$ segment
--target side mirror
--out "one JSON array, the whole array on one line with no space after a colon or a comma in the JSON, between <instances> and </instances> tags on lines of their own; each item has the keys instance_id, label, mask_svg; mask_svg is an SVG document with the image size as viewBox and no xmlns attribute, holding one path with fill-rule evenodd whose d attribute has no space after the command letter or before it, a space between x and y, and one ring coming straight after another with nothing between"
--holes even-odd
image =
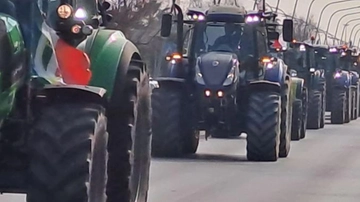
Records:
<instances>
[{"instance_id":1,"label":"side mirror","mask_svg":"<svg viewBox=\"0 0 360 202\"><path fill-rule=\"evenodd\" d=\"M268 35L268 39L271 40L278 40L280 35L278 32L269 32Z\"/></svg>"},{"instance_id":2,"label":"side mirror","mask_svg":"<svg viewBox=\"0 0 360 202\"><path fill-rule=\"evenodd\" d=\"M283 30L282 28L283 34L283 40L286 42L292 42L293 38L293 20L289 19L284 19L283 24Z\"/></svg>"},{"instance_id":3,"label":"side mirror","mask_svg":"<svg viewBox=\"0 0 360 202\"><path fill-rule=\"evenodd\" d=\"M164 37L169 37L171 33L172 23L172 15L170 14L163 14L162 18L161 31L161 36Z\"/></svg>"}]
</instances>

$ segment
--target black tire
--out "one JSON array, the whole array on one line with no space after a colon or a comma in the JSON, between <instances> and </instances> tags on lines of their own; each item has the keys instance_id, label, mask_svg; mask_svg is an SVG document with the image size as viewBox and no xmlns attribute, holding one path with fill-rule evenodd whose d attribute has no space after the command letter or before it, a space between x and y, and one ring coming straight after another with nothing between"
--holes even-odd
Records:
<instances>
[{"instance_id":1,"label":"black tire","mask_svg":"<svg viewBox=\"0 0 360 202\"><path fill-rule=\"evenodd\" d=\"M153 111L152 122L153 135L152 146L152 155L158 157L178 157L182 155L196 152L199 142L199 131L194 129L193 117L189 109L188 100L184 100L184 95L180 89L165 85L153 90L152 99L152 107Z\"/></svg>"},{"instance_id":2,"label":"black tire","mask_svg":"<svg viewBox=\"0 0 360 202\"><path fill-rule=\"evenodd\" d=\"M151 153L151 128L150 117L151 113L150 106L150 91L148 75L140 73L140 69L136 65L132 65L127 75L124 91L122 93L119 109L114 113L110 111L108 117L109 142L108 147L109 154L108 167L107 202L115 202L119 201L130 202L146 202L147 198L149 178L149 173Z\"/></svg>"},{"instance_id":3,"label":"black tire","mask_svg":"<svg viewBox=\"0 0 360 202\"><path fill-rule=\"evenodd\" d=\"M292 123L291 138L291 140L296 141L300 140L301 138L301 131L302 123L303 117L302 119L303 113L302 108L302 100L298 99L295 99L295 101L293 103Z\"/></svg>"},{"instance_id":4,"label":"black tire","mask_svg":"<svg viewBox=\"0 0 360 202\"><path fill-rule=\"evenodd\" d=\"M325 124L325 120L326 104L326 91L324 91L326 90L322 91L322 95L321 97L322 101L321 106L321 111L320 124L320 128L324 128Z\"/></svg>"},{"instance_id":5,"label":"black tire","mask_svg":"<svg viewBox=\"0 0 360 202\"><path fill-rule=\"evenodd\" d=\"M303 139L306 137L307 124L308 110L308 92L306 88L303 89L302 98L302 122L300 134L300 138Z\"/></svg>"},{"instance_id":6,"label":"black tire","mask_svg":"<svg viewBox=\"0 0 360 202\"><path fill-rule=\"evenodd\" d=\"M345 109L345 116L344 123L349 123L351 120L351 114L352 104L351 106L352 102L352 89L350 88L346 90L346 100L345 104L346 102Z\"/></svg>"},{"instance_id":7,"label":"black tire","mask_svg":"<svg viewBox=\"0 0 360 202\"><path fill-rule=\"evenodd\" d=\"M29 152L30 162L29 173L30 177L27 198L27 202L105 202L106 169L107 157L107 143L108 135L106 129L107 120L104 114L105 110L99 105L81 103L83 104L55 104L44 107L36 121L32 132L29 139Z\"/></svg>"},{"instance_id":8,"label":"black tire","mask_svg":"<svg viewBox=\"0 0 360 202\"><path fill-rule=\"evenodd\" d=\"M281 114L280 135L279 156L281 158L286 158L288 155L290 151L291 141L291 128L292 118L291 104L293 104L289 102L289 95L288 84L285 84L282 95L281 96Z\"/></svg>"},{"instance_id":9,"label":"black tire","mask_svg":"<svg viewBox=\"0 0 360 202\"><path fill-rule=\"evenodd\" d=\"M357 106L358 108L357 101L358 89L357 87L353 87L352 90L352 97L351 112L351 120L356 120L358 118L357 113Z\"/></svg>"},{"instance_id":10,"label":"black tire","mask_svg":"<svg viewBox=\"0 0 360 202\"><path fill-rule=\"evenodd\" d=\"M250 161L277 161L279 154L280 135L281 109L281 98L280 94L273 92L255 92L250 94L249 101L247 116L246 128L247 134L247 159Z\"/></svg>"},{"instance_id":11,"label":"black tire","mask_svg":"<svg viewBox=\"0 0 360 202\"><path fill-rule=\"evenodd\" d=\"M335 89L334 88L332 93L331 110L331 123L334 124L343 124L345 120L346 100L346 94L345 90Z\"/></svg>"},{"instance_id":12,"label":"black tire","mask_svg":"<svg viewBox=\"0 0 360 202\"><path fill-rule=\"evenodd\" d=\"M321 116L322 97L321 92L316 90L311 90L313 91L309 91L309 97L308 114L307 125L307 129L318 129L320 128Z\"/></svg>"}]
</instances>

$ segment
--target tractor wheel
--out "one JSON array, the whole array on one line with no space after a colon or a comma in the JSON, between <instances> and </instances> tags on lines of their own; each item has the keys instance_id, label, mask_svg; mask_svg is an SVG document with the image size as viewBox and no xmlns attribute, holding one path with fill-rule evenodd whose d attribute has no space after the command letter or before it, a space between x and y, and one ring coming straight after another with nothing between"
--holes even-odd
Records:
<instances>
[{"instance_id":1,"label":"tractor wheel","mask_svg":"<svg viewBox=\"0 0 360 202\"><path fill-rule=\"evenodd\" d=\"M199 141L199 131L194 129L193 117L187 103L189 101L184 99L184 94L176 88L165 86L161 86L161 87L153 90L152 97L152 107L153 111L152 122L153 137L152 144L152 152L153 156L162 157L178 157L185 154L195 153L198 147Z\"/></svg>"},{"instance_id":2,"label":"tractor wheel","mask_svg":"<svg viewBox=\"0 0 360 202\"><path fill-rule=\"evenodd\" d=\"M351 120L356 120L358 118L357 113L357 107L358 109L357 102L358 89L359 88L355 87L353 88L352 89L352 103L351 107L352 105L351 116Z\"/></svg>"},{"instance_id":3,"label":"tractor wheel","mask_svg":"<svg viewBox=\"0 0 360 202\"><path fill-rule=\"evenodd\" d=\"M105 111L101 106L93 104L77 104L55 104L44 107L36 121L32 132L29 139L29 155L30 159L29 176L29 184L27 196L27 202L91 202L105 202L106 198L105 192L106 180L107 148L108 133L106 129L107 119L105 116Z\"/></svg>"},{"instance_id":4,"label":"tractor wheel","mask_svg":"<svg viewBox=\"0 0 360 202\"><path fill-rule=\"evenodd\" d=\"M318 129L320 128L321 116L321 111L322 99L321 92L316 90L314 90L309 92L309 97L308 114L307 125L307 129Z\"/></svg>"},{"instance_id":5,"label":"tractor wheel","mask_svg":"<svg viewBox=\"0 0 360 202\"><path fill-rule=\"evenodd\" d=\"M247 156L248 160L253 161L277 161L279 154L280 133L281 111L281 98L280 94L273 92L268 92L255 92L250 94L249 101L247 116L247 124L246 128L247 134Z\"/></svg>"},{"instance_id":6,"label":"tractor wheel","mask_svg":"<svg viewBox=\"0 0 360 202\"><path fill-rule=\"evenodd\" d=\"M306 135L307 125L308 109L308 92L306 88L303 89L302 98L302 123L300 133L300 138L303 139L304 139Z\"/></svg>"},{"instance_id":7,"label":"tractor wheel","mask_svg":"<svg viewBox=\"0 0 360 202\"><path fill-rule=\"evenodd\" d=\"M281 96L281 114L280 135L279 156L279 157L283 158L287 157L290 151L291 139L291 125L292 121L291 116L292 118L292 112L289 110L292 103L289 103L289 97L288 84L285 84L285 87Z\"/></svg>"},{"instance_id":8,"label":"tractor wheel","mask_svg":"<svg viewBox=\"0 0 360 202\"><path fill-rule=\"evenodd\" d=\"M346 94L346 98L345 113L345 118L344 123L349 123L351 120L351 114L352 104L351 106L352 100L352 90L350 87L348 90L347 88Z\"/></svg>"},{"instance_id":9,"label":"tractor wheel","mask_svg":"<svg viewBox=\"0 0 360 202\"><path fill-rule=\"evenodd\" d=\"M332 102L331 109L331 123L334 124L343 124L345 120L346 96L346 92L343 90L338 90L334 89L332 95L332 99L331 104Z\"/></svg>"},{"instance_id":10,"label":"tractor wheel","mask_svg":"<svg viewBox=\"0 0 360 202\"><path fill-rule=\"evenodd\" d=\"M149 173L151 153L151 127L150 120L151 116L150 103L150 91L148 75L140 73L139 68L135 65L129 67L130 71L127 74L125 85L119 104L119 109L108 111L108 122L109 140L108 149L109 153L108 168L107 197L107 202L115 202L119 201L130 202L146 202L147 198L149 179Z\"/></svg>"},{"instance_id":11,"label":"tractor wheel","mask_svg":"<svg viewBox=\"0 0 360 202\"><path fill-rule=\"evenodd\" d=\"M291 136L291 140L297 141L301 139L301 136L302 118L303 113L302 108L302 100L296 98L293 104L292 124Z\"/></svg>"},{"instance_id":12,"label":"tractor wheel","mask_svg":"<svg viewBox=\"0 0 360 202\"><path fill-rule=\"evenodd\" d=\"M359 116L359 112L358 114L359 110L359 86L356 87L355 98L355 104L354 117L355 121Z\"/></svg>"},{"instance_id":13,"label":"tractor wheel","mask_svg":"<svg viewBox=\"0 0 360 202\"><path fill-rule=\"evenodd\" d=\"M321 111L320 124L320 128L324 128L325 124L325 119L326 103L326 91L324 91L326 90L322 91L322 95L321 97L322 101L321 106Z\"/></svg>"}]
</instances>

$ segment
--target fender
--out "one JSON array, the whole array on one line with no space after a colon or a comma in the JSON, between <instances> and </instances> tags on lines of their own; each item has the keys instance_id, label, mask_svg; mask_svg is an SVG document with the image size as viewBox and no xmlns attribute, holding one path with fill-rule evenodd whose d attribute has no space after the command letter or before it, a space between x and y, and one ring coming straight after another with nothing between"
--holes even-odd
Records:
<instances>
[{"instance_id":1,"label":"fender","mask_svg":"<svg viewBox=\"0 0 360 202\"><path fill-rule=\"evenodd\" d=\"M296 98L298 99L302 99L302 95L304 86L304 79L296 77L292 77L291 80L293 86L296 86L295 95Z\"/></svg>"},{"instance_id":2,"label":"fender","mask_svg":"<svg viewBox=\"0 0 360 202\"><path fill-rule=\"evenodd\" d=\"M146 66L141 61L141 57L139 51L134 44L127 39L121 31L106 29L98 29L77 47L87 53L91 62L91 67L92 77L89 84L91 86L95 86L103 88L107 91L106 95L107 99L111 99L112 102L119 99L117 95L121 96L121 93L124 86L125 79L124 79L129 69L129 64L134 61L139 63L139 69L142 73L146 71Z\"/></svg>"},{"instance_id":3,"label":"fender","mask_svg":"<svg viewBox=\"0 0 360 202\"><path fill-rule=\"evenodd\" d=\"M350 71L351 79L351 85L353 85L357 86L359 83L359 74L355 71Z\"/></svg>"},{"instance_id":4,"label":"fender","mask_svg":"<svg viewBox=\"0 0 360 202\"><path fill-rule=\"evenodd\" d=\"M106 107L106 89L98 87L91 86L77 85L56 85L46 84L37 94L37 100L43 102L49 103L60 102L92 102L100 104Z\"/></svg>"},{"instance_id":5,"label":"fender","mask_svg":"<svg viewBox=\"0 0 360 202\"><path fill-rule=\"evenodd\" d=\"M333 74L332 86L336 88L349 88L350 86L351 81L350 78L350 73L342 70L341 72L337 72Z\"/></svg>"},{"instance_id":6,"label":"fender","mask_svg":"<svg viewBox=\"0 0 360 202\"><path fill-rule=\"evenodd\" d=\"M285 80L285 75L287 70L287 66L281 61L283 60L277 59L279 60L270 66L268 64L265 68L265 71L264 80L272 82L277 82L281 84L284 84Z\"/></svg>"},{"instance_id":7,"label":"fender","mask_svg":"<svg viewBox=\"0 0 360 202\"><path fill-rule=\"evenodd\" d=\"M320 70L316 70L315 72L310 73L310 80L309 84L310 89L315 90L323 91L325 88L325 79L324 75Z\"/></svg>"},{"instance_id":8,"label":"fender","mask_svg":"<svg viewBox=\"0 0 360 202\"><path fill-rule=\"evenodd\" d=\"M270 91L275 92L280 94L281 92L281 84L277 82L272 82L264 80L259 80L261 81L256 81L250 82L249 86L250 92L266 91Z\"/></svg>"}]
</instances>

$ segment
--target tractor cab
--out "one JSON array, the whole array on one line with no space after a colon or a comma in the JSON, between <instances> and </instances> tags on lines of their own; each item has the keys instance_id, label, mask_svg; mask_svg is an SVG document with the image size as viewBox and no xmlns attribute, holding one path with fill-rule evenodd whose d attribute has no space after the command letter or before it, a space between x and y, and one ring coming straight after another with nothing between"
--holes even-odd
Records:
<instances>
[{"instance_id":1,"label":"tractor cab","mask_svg":"<svg viewBox=\"0 0 360 202\"><path fill-rule=\"evenodd\" d=\"M296 70L298 76L307 80L310 78L311 74L314 74L317 70L316 62L315 57L315 48L310 44L298 42L295 42L290 44L290 48L285 52L284 56L285 62L290 68L291 69Z\"/></svg>"}]
</instances>

